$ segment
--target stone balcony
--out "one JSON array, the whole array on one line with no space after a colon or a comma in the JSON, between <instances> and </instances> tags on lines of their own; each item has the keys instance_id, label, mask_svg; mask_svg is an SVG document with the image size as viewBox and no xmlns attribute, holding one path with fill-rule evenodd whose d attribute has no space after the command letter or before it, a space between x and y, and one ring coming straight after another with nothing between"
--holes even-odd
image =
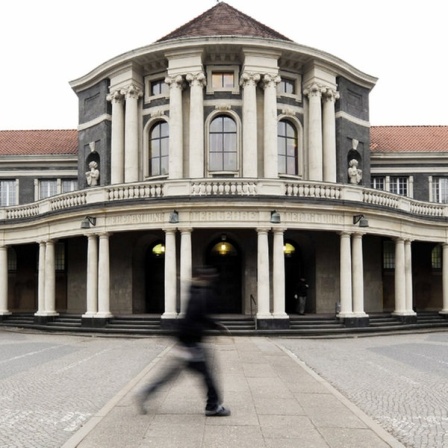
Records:
<instances>
[{"instance_id":1,"label":"stone balcony","mask_svg":"<svg viewBox=\"0 0 448 448\"><path fill-rule=\"evenodd\" d=\"M54 196L35 202L22 205L0 208L0 220L5 224L10 220L28 219L63 210L69 211L80 206L94 206L121 201L147 200L165 198L223 197L298 198L317 200L321 200L328 204L334 201L335 205L339 203L377 207L390 211L400 211L424 218L448 218L448 205L421 201L379 190L345 184L277 179L211 178L202 179L162 180L112 185L81 190Z\"/></svg>"}]
</instances>

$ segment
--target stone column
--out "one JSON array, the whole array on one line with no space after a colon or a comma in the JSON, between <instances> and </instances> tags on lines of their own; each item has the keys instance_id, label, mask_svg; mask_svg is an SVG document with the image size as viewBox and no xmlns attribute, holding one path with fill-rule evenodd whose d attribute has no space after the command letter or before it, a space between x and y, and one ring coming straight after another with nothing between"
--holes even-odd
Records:
<instances>
[{"instance_id":1,"label":"stone column","mask_svg":"<svg viewBox=\"0 0 448 448\"><path fill-rule=\"evenodd\" d=\"M257 83L259 82L260 78L259 74L244 72L241 77L240 85L243 87L243 131L242 172L242 177L249 178L257 178L258 174L258 166L257 127L257 115L256 92Z\"/></svg>"},{"instance_id":2,"label":"stone column","mask_svg":"<svg viewBox=\"0 0 448 448\"><path fill-rule=\"evenodd\" d=\"M413 309L413 289L412 266L412 248L411 244L412 244L410 240L406 240L404 243L405 257L405 285L406 283L405 292L405 307L407 315L416 315Z\"/></svg>"},{"instance_id":3,"label":"stone column","mask_svg":"<svg viewBox=\"0 0 448 448\"><path fill-rule=\"evenodd\" d=\"M336 182L336 133L335 110L335 102L339 97L339 93L332 89L326 89L325 93L323 96L323 180L327 182Z\"/></svg>"},{"instance_id":4,"label":"stone column","mask_svg":"<svg viewBox=\"0 0 448 448\"><path fill-rule=\"evenodd\" d=\"M190 85L190 121L189 144L189 178L204 178L204 117L203 94L203 89L206 84L206 78L203 72L196 74L188 74L186 78Z\"/></svg>"},{"instance_id":5,"label":"stone column","mask_svg":"<svg viewBox=\"0 0 448 448\"><path fill-rule=\"evenodd\" d=\"M46 247L44 241L39 241L39 249L38 272L38 311L34 314L37 316L41 315L45 315L45 255Z\"/></svg>"},{"instance_id":6,"label":"stone column","mask_svg":"<svg viewBox=\"0 0 448 448\"><path fill-rule=\"evenodd\" d=\"M309 174L309 180L322 181L323 179L323 171L322 162L323 158L322 149L322 116L321 99L324 89L314 83L311 86L304 90L304 94L308 97L309 101L308 130L308 152Z\"/></svg>"},{"instance_id":7,"label":"stone column","mask_svg":"<svg viewBox=\"0 0 448 448\"><path fill-rule=\"evenodd\" d=\"M406 290L405 267L405 261L404 240L401 238L397 238L395 241L395 311L392 313L395 315L406 315Z\"/></svg>"},{"instance_id":8,"label":"stone column","mask_svg":"<svg viewBox=\"0 0 448 448\"><path fill-rule=\"evenodd\" d=\"M124 122L124 95L119 91L117 90L112 92L107 96L107 100L112 102L111 145L111 184L118 184L124 182L124 129L125 131Z\"/></svg>"},{"instance_id":9,"label":"stone column","mask_svg":"<svg viewBox=\"0 0 448 448\"><path fill-rule=\"evenodd\" d=\"M352 269L350 233L342 232L340 234L340 311L338 315L339 318L353 317L352 298Z\"/></svg>"},{"instance_id":10,"label":"stone column","mask_svg":"<svg viewBox=\"0 0 448 448\"><path fill-rule=\"evenodd\" d=\"M440 312L440 314L448 315L448 243L444 243L442 246L442 267L443 271L442 274L442 278L443 292L442 290L443 298L443 308Z\"/></svg>"},{"instance_id":11,"label":"stone column","mask_svg":"<svg viewBox=\"0 0 448 448\"><path fill-rule=\"evenodd\" d=\"M86 304L86 312L82 317L94 317L98 311L98 246L97 235L92 234L87 236L88 240L87 259L87 278L86 293L87 297Z\"/></svg>"},{"instance_id":12,"label":"stone column","mask_svg":"<svg viewBox=\"0 0 448 448\"><path fill-rule=\"evenodd\" d=\"M169 112L170 116L169 127L170 136L169 141L169 179L178 179L183 177L183 123L182 98L183 80L182 76L179 75L174 78L170 77L165 78L165 82L170 86L170 107Z\"/></svg>"},{"instance_id":13,"label":"stone column","mask_svg":"<svg viewBox=\"0 0 448 448\"><path fill-rule=\"evenodd\" d=\"M176 269L176 229L165 229L165 244L165 310L162 319L174 319L177 317L176 306L177 286Z\"/></svg>"},{"instance_id":14,"label":"stone column","mask_svg":"<svg viewBox=\"0 0 448 448\"><path fill-rule=\"evenodd\" d=\"M352 239L352 276L353 310L355 317L365 317L367 316L364 310L364 281L363 260L362 233L354 233Z\"/></svg>"},{"instance_id":15,"label":"stone column","mask_svg":"<svg viewBox=\"0 0 448 448\"><path fill-rule=\"evenodd\" d=\"M273 242L273 318L288 318L288 316L285 312L285 274L284 251L284 234L285 228L274 228L273 231L274 235Z\"/></svg>"},{"instance_id":16,"label":"stone column","mask_svg":"<svg viewBox=\"0 0 448 448\"><path fill-rule=\"evenodd\" d=\"M274 76L266 74L263 78L264 96L264 170L264 178L278 178L278 161L277 114L277 92L276 87L281 79L279 76Z\"/></svg>"},{"instance_id":17,"label":"stone column","mask_svg":"<svg viewBox=\"0 0 448 448\"><path fill-rule=\"evenodd\" d=\"M136 86L132 84L127 88L120 92L124 95L126 99L125 122L125 147L124 180L126 183L133 182L137 182L139 179L139 124L138 101L142 95L142 91Z\"/></svg>"},{"instance_id":18,"label":"stone column","mask_svg":"<svg viewBox=\"0 0 448 448\"><path fill-rule=\"evenodd\" d=\"M191 238L192 228L183 228L179 229L181 234L180 261L180 310L181 314L184 314L186 310L186 307L189 296L189 290L191 282L192 274L192 245Z\"/></svg>"},{"instance_id":19,"label":"stone column","mask_svg":"<svg viewBox=\"0 0 448 448\"><path fill-rule=\"evenodd\" d=\"M102 318L106 319L112 317L110 310L110 263L109 240L109 233L103 233L99 235L99 249L98 272L98 311L94 317L97 318Z\"/></svg>"},{"instance_id":20,"label":"stone column","mask_svg":"<svg viewBox=\"0 0 448 448\"><path fill-rule=\"evenodd\" d=\"M53 316L58 315L55 309L56 305L55 300L55 244L53 240L49 240L46 242L45 257L45 315L49 316Z\"/></svg>"},{"instance_id":21,"label":"stone column","mask_svg":"<svg viewBox=\"0 0 448 448\"><path fill-rule=\"evenodd\" d=\"M8 250L7 246L2 245L0 248L0 315L8 315L12 314L8 311Z\"/></svg>"},{"instance_id":22,"label":"stone column","mask_svg":"<svg viewBox=\"0 0 448 448\"><path fill-rule=\"evenodd\" d=\"M269 228L258 228L257 231L258 238L257 249L257 319L271 319L272 315L270 312L270 282L269 278L270 274L269 263L269 255L268 234Z\"/></svg>"}]
</instances>

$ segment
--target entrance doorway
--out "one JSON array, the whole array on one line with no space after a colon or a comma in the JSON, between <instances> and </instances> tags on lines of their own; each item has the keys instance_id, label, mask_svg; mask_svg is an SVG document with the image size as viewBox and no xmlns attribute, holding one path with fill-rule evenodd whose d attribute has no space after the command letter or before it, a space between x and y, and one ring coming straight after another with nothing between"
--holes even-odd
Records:
<instances>
[{"instance_id":1,"label":"entrance doorway","mask_svg":"<svg viewBox=\"0 0 448 448\"><path fill-rule=\"evenodd\" d=\"M206 264L215 267L218 271L219 277L216 283L216 303L211 313L230 314L242 313L241 269L242 267L241 254L239 249L235 243L227 239L227 235L222 235L220 239L212 242L207 249L206 257Z\"/></svg>"},{"instance_id":2,"label":"entrance doorway","mask_svg":"<svg viewBox=\"0 0 448 448\"><path fill-rule=\"evenodd\" d=\"M287 314L297 314L297 301L294 297L295 290L300 277L303 276L301 258L298 247L293 241L286 241L284 245L285 267L285 310Z\"/></svg>"},{"instance_id":3,"label":"entrance doorway","mask_svg":"<svg viewBox=\"0 0 448 448\"><path fill-rule=\"evenodd\" d=\"M152 314L162 314L164 311L164 303L165 289L164 280L165 258L165 246L163 242L159 241L150 246L146 252L145 261L145 312Z\"/></svg>"}]
</instances>

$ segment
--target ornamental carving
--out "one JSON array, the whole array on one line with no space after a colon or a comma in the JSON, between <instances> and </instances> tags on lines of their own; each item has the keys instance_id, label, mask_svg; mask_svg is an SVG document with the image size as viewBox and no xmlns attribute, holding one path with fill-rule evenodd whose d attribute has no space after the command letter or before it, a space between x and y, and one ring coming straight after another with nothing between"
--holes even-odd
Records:
<instances>
[{"instance_id":1,"label":"ornamental carving","mask_svg":"<svg viewBox=\"0 0 448 448\"><path fill-rule=\"evenodd\" d=\"M136 99L140 98L143 94L143 93L140 88L134 85L135 84L130 84L126 89L122 89L121 92L122 95L125 95L126 99Z\"/></svg>"},{"instance_id":2,"label":"ornamental carving","mask_svg":"<svg viewBox=\"0 0 448 448\"><path fill-rule=\"evenodd\" d=\"M334 102L340 98L340 93L334 89L328 88L322 93L324 100L330 102Z\"/></svg>"},{"instance_id":3,"label":"ornamental carving","mask_svg":"<svg viewBox=\"0 0 448 448\"><path fill-rule=\"evenodd\" d=\"M206 86L206 77L204 73L200 72L196 74L191 74L191 73L186 75L186 80L189 82L190 86L198 86L202 88Z\"/></svg>"},{"instance_id":4,"label":"ornamental carving","mask_svg":"<svg viewBox=\"0 0 448 448\"><path fill-rule=\"evenodd\" d=\"M245 72L241 75L240 81L240 85L244 87L249 86L256 86L258 82L259 82L261 78L260 74Z\"/></svg>"},{"instance_id":5,"label":"ornamental carving","mask_svg":"<svg viewBox=\"0 0 448 448\"><path fill-rule=\"evenodd\" d=\"M178 75L174 77L167 76L165 79L165 83L171 87L169 88L177 88L182 90L184 86L184 81L182 76L180 75Z\"/></svg>"},{"instance_id":6,"label":"ornamental carving","mask_svg":"<svg viewBox=\"0 0 448 448\"><path fill-rule=\"evenodd\" d=\"M323 86L316 83L314 83L304 89L304 94L310 98L313 97L322 97L322 95L326 92L327 88Z\"/></svg>"},{"instance_id":7,"label":"ornamental carving","mask_svg":"<svg viewBox=\"0 0 448 448\"><path fill-rule=\"evenodd\" d=\"M272 87L276 88L277 84L279 84L281 81L281 77L277 75L275 75L265 74L263 77L263 85L264 89L271 87Z\"/></svg>"},{"instance_id":8,"label":"ornamental carving","mask_svg":"<svg viewBox=\"0 0 448 448\"><path fill-rule=\"evenodd\" d=\"M122 103L124 99L124 96L120 90L115 90L111 92L106 96L107 101L109 101L115 103Z\"/></svg>"}]
</instances>

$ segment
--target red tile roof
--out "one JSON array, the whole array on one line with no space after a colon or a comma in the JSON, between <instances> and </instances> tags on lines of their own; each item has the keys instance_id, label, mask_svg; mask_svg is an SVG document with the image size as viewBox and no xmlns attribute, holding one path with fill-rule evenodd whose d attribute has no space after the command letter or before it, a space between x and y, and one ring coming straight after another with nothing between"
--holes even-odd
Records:
<instances>
[{"instance_id":1,"label":"red tile roof","mask_svg":"<svg viewBox=\"0 0 448 448\"><path fill-rule=\"evenodd\" d=\"M13 130L11 131L0 131L0 156L11 155L54 155L59 154L72 155L76 155L78 151L78 130Z\"/></svg>"},{"instance_id":2,"label":"red tile roof","mask_svg":"<svg viewBox=\"0 0 448 448\"><path fill-rule=\"evenodd\" d=\"M292 40L288 38L232 7L226 3L221 1L213 7L194 19L158 40L157 42L161 42L173 39L194 37L229 36L239 36L263 38L284 40L292 42Z\"/></svg>"},{"instance_id":3,"label":"red tile roof","mask_svg":"<svg viewBox=\"0 0 448 448\"><path fill-rule=\"evenodd\" d=\"M370 132L371 141L370 148L372 152L448 152L448 126L372 126Z\"/></svg>"}]
</instances>

